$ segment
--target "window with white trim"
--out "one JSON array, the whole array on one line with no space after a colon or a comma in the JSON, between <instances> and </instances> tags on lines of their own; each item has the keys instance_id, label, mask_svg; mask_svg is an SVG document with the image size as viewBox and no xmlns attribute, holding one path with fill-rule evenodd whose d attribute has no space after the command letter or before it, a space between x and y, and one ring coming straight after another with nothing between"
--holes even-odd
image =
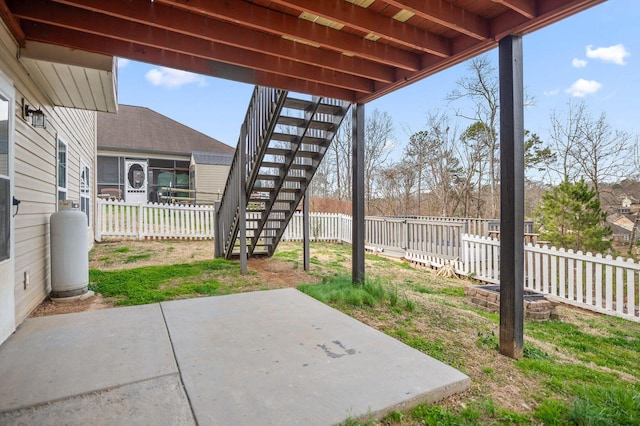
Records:
<instances>
[{"instance_id":1,"label":"window with white trim","mask_svg":"<svg viewBox=\"0 0 640 426\"><path fill-rule=\"evenodd\" d=\"M67 199L67 193L68 183L67 164L68 160L67 155L67 145L62 139L58 138L58 152L57 159L58 201Z\"/></svg>"},{"instance_id":2,"label":"window with white trim","mask_svg":"<svg viewBox=\"0 0 640 426\"><path fill-rule=\"evenodd\" d=\"M10 190L11 188L9 176L9 142L10 134L9 132L12 118L10 106L10 99L0 93L0 263L10 257L10 239L12 207Z\"/></svg>"},{"instance_id":3,"label":"window with white trim","mask_svg":"<svg viewBox=\"0 0 640 426\"><path fill-rule=\"evenodd\" d=\"M89 166L85 163L81 161L80 178L80 209L86 214L87 218L87 225L90 226L91 224L90 216L91 212L91 207L90 186L91 188L90 170Z\"/></svg>"}]
</instances>

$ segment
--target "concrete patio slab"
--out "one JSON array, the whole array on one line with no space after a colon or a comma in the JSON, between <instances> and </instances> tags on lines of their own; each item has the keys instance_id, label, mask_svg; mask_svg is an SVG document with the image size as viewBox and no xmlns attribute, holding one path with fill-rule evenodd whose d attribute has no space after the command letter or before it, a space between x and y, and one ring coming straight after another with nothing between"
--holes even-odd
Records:
<instances>
[{"instance_id":1,"label":"concrete patio slab","mask_svg":"<svg viewBox=\"0 0 640 426\"><path fill-rule=\"evenodd\" d=\"M292 424L323 425L339 423L350 417L377 416L394 409L436 400L465 390L471 381L466 375L372 328L293 289L279 290L161 303L185 387L198 423L229 425L251 424L274 425Z\"/></svg>"},{"instance_id":2,"label":"concrete patio slab","mask_svg":"<svg viewBox=\"0 0 640 426\"><path fill-rule=\"evenodd\" d=\"M406 408L419 402L436 400L466 389L470 382L467 376L293 289L270 291L175 301L158 304L28 319L0 348L0 425L27 424L134 424L201 425L288 424L327 425L358 417L379 415L396 408Z\"/></svg>"},{"instance_id":3,"label":"concrete patio slab","mask_svg":"<svg viewBox=\"0 0 640 426\"><path fill-rule=\"evenodd\" d=\"M45 403L171 374L178 373L177 367L160 307L158 304L27 319L0 349L0 412Z\"/></svg>"},{"instance_id":4,"label":"concrete patio slab","mask_svg":"<svg viewBox=\"0 0 640 426\"><path fill-rule=\"evenodd\" d=\"M31 407L0 413L0 425L45 425L90 426L137 425L143 426L152 425L169 425L167 426L196 425L178 373L170 375L77 396Z\"/></svg>"}]
</instances>

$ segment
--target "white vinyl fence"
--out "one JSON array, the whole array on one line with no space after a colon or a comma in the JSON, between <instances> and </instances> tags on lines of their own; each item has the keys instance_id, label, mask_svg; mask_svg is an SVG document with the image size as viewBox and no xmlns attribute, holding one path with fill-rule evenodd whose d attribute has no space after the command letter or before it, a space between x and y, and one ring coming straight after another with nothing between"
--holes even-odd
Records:
<instances>
[{"instance_id":1,"label":"white vinyl fence","mask_svg":"<svg viewBox=\"0 0 640 426\"><path fill-rule=\"evenodd\" d=\"M96 228L96 241L112 238L157 239L212 239L214 234L214 206L187 206L168 204L146 203L128 203L124 201L98 199L97 207Z\"/></svg>"},{"instance_id":2,"label":"white vinyl fence","mask_svg":"<svg viewBox=\"0 0 640 426\"><path fill-rule=\"evenodd\" d=\"M562 302L602 313L611 314L636 321L640 321L639 303L640 287L640 264L629 259L582 252L537 245L527 244L524 249L525 288L549 295ZM463 246L463 258L462 267L459 272L485 282L499 283L499 241L491 238L466 235L462 236Z\"/></svg>"},{"instance_id":3,"label":"white vinyl fence","mask_svg":"<svg viewBox=\"0 0 640 426\"><path fill-rule=\"evenodd\" d=\"M525 288L546 294L563 302L599 312L639 321L640 264L629 260L536 245L526 244L525 249ZM396 218L366 217L366 248L402 254L407 260L430 267L451 263L458 273L486 283L499 283L499 241L490 237L466 234L464 230L472 227L484 227L484 223L468 225L468 219ZM130 203L98 200L96 239L121 238L155 238L213 239L214 208L210 206L185 206ZM352 217L344 214L310 213L310 240L351 243ZM286 241L299 241L303 240L302 213L295 213L282 238Z\"/></svg>"}]
</instances>

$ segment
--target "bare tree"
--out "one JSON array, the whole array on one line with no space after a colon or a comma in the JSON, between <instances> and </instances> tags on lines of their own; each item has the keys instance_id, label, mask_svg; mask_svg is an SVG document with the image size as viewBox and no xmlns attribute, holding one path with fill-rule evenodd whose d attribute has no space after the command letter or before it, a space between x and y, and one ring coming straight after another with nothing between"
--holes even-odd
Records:
<instances>
[{"instance_id":1,"label":"bare tree","mask_svg":"<svg viewBox=\"0 0 640 426\"><path fill-rule=\"evenodd\" d=\"M368 209L371 207L371 202L375 195L377 184L381 181L380 172L388 160L391 153L395 147L393 143L393 125L391 116L387 111L383 112L376 109L365 119L365 197Z\"/></svg>"},{"instance_id":2,"label":"bare tree","mask_svg":"<svg viewBox=\"0 0 640 426\"><path fill-rule=\"evenodd\" d=\"M498 126L499 114L499 83L495 67L491 63L488 56L484 55L475 58L469 62L467 68L469 75L461 78L457 83L457 87L446 97L450 101L455 101L461 99L469 99L474 103L473 111L469 113L456 112L458 115L475 123L483 123L475 129L484 131L483 139L487 149L475 153L486 152L488 164L488 175L490 194L490 209L488 213L493 217L497 216L498 210L499 156Z\"/></svg>"},{"instance_id":3,"label":"bare tree","mask_svg":"<svg viewBox=\"0 0 640 426\"><path fill-rule=\"evenodd\" d=\"M589 117L584 123L579 149L574 154L574 158L579 165L583 175L596 192L597 198L601 199L601 184L607 181L618 180L629 174L632 165L633 153L631 143L631 135L624 131L613 129L606 119L606 113L602 112L598 118Z\"/></svg>"},{"instance_id":4,"label":"bare tree","mask_svg":"<svg viewBox=\"0 0 640 426\"><path fill-rule=\"evenodd\" d=\"M552 149L556 155L556 161L550 165L550 170L556 173L561 181L575 181L580 172L574 160L574 156L580 144L580 140L582 136L582 129L588 114L584 102L578 103L569 103L566 114L562 114L555 110L551 114L550 118L551 124L551 130L550 134L552 142Z\"/></svg>"},{"instance_id":5,"label":"bare tree","mask_svg":"<svg viewBox=\"0 0 640 426\"><path fill-rule=\"evenodd\" d=\"M552 127L551 136L557 160L554 169L562 181L575 182L579 177L583 177L596 192L599 199L601 198L602 184L609 181L617 180L630 174L633 161L632 136L627 132L614 129L607 120L604 111L597 118L591 115L584 102L569 103L566 114L562 115L555 111L551 113L551 123Z\"/></svg>"},{"instance_id":6,"label":"bare tree","mask_svg":"<svg viewBox=\"0 0 640 426\"><path fill-rule=\"evenodd\" d=\"M483 198L482 193L486 183L486 171L488 163L487 159L489 155L490 146L487 142L487 132L483 123L479 122L475 122L463 132L460 139L461 143L458 147L458 157L460 158L462 166L462 173L458 182L462 190L463 216L483 217Z\"/></svg>"},{"instance_id":7,"label":"bare tree","mask_svg":"<svg viewBox=\"0 0 640 426\"><path fill-rule=\"evenodd\" d=\"M340 200L347 200L351 199L351 175L352 159L351 114L347 114L340 127L328 151L329 160L333 165L335 176L335 188L334 197Z\"/></svg>"},{"instance_id":8,"label":"bare tree","mask_svg":"<svg viewBox=\"0 0 640 426\"><path fill-rule=\"evenodd\" d=\"M428 154L426 158L426 183L431 195L437 202L438 214L444 216L452 215L456 208L459 200L457 189L461 172L461 163L457 156L455 147L457 136L456 130L451 128L447 115L436 113L431 113L427 121L426 142L425 147Z\"/></svg>"},{"instance_id":9,"label":"bare tree","mask_svg":"<svg viewBox=\"0 0 640 426\"><path fill-rule=\"evenodd\" d=\"M410 214L413 206L413 196L416 184L416 178L417 172L413 164L405 159L398 163L393 163L381 170L381 175L386 183L380 187L379 192L382 203L377 206L378 212L384 215L393 215L393 216Z\"/></svg>"},{"instance_id":10,"label":"bare tree","mask_svg":"<svg viewBox=\"0 0 640 426\"><path fill-rule=\"evenodd\" d=\"M427 166L427 158L434 154L429 151L429 140L430 136L427 131L419 131L409 136L409 141L404 150L404 156L407 161L410 162L415 169L415 173L417 181L417 214L422 215L422 196L424 188L423 180Z\"/></svg>"}]
</instances>

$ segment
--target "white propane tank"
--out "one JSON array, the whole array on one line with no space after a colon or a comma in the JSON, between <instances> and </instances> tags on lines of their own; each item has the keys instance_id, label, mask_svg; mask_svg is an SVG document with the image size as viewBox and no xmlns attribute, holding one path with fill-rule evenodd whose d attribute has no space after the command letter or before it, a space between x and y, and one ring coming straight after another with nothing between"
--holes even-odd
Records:
<instances>
[{"instance_id":1,"label":"white propane tank","mask_svg":"<svg viewBox=\"0 0 640 426\"><path fill-rule=\"evenodd\" d=\"M86 293L89 280L88 267L87 215L78 209L78 203L71 200L59 201L59 210L51 215L50 220L51 273L51 297L58 298L70 297Z\"/></svg>"}]
</instances>

